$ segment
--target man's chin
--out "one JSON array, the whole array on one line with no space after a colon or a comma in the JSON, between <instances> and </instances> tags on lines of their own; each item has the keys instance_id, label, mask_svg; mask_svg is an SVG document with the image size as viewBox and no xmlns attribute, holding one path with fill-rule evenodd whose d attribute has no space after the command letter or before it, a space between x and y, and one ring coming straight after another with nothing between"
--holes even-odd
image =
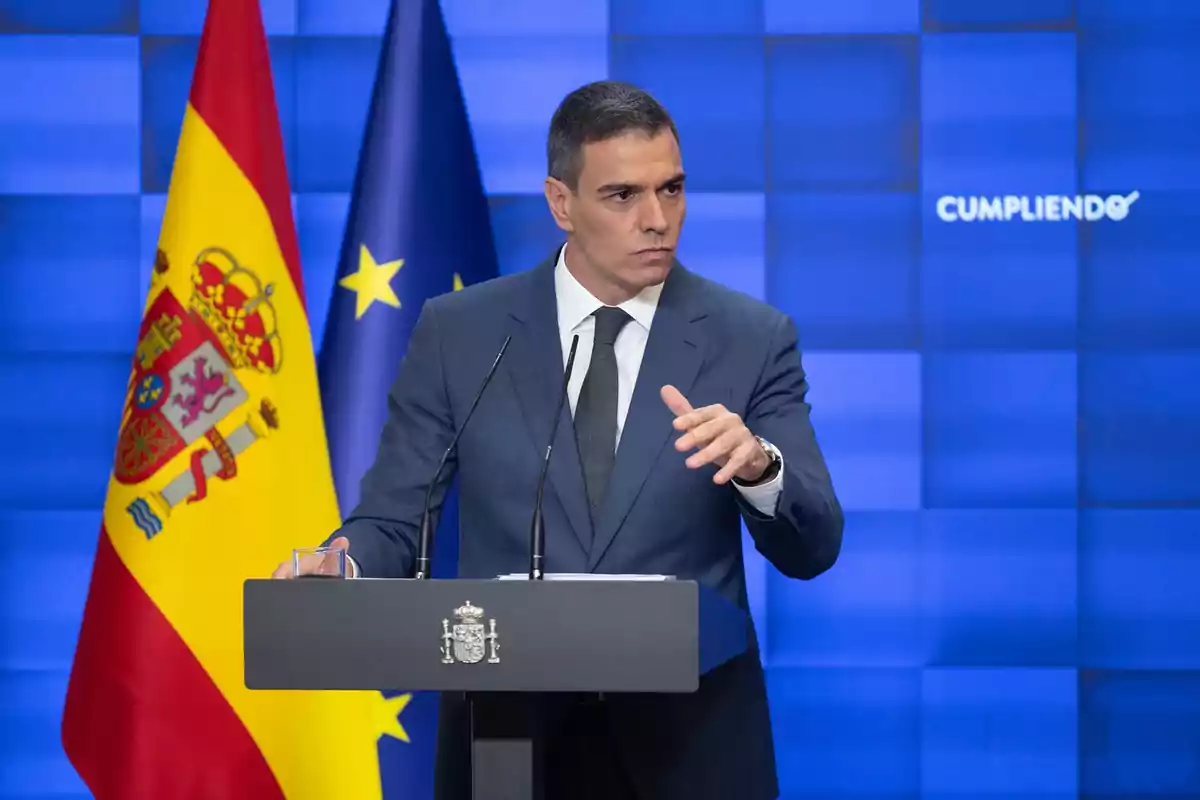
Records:
<instances>
[{"instance_id":1,"label":"man's chin","mask_svg":"<svg viewBox=\"0 0 1200 800\"><path fill-rule=\"evenodd\" d=\"M673 262L673 258L667 258L661 263L639 263L631 271L631 275L638 286L644 288L657 285L663 283L668 276Z\"/></svg>"}]
</instances>

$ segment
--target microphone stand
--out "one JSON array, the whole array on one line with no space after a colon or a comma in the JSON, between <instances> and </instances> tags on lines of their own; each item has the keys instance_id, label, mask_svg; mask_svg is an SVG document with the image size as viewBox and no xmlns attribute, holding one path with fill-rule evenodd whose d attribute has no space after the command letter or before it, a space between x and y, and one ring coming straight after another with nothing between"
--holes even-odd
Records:
<instances>
[{"instance_id":1,"label":"microphone stand","mask_svg":"<svg viewBox=\"0 0 1200 800\"><path fill-rule=\"evenodd\" d=\"M542 580L544 576L544 556L545 546L543 513L542 513L544 489L554 442L568 392L568 388L579 339L578 334L573 338L566 365L560 396L539 478L530 535L530 557L529 580Z\"/></svg>"},{"instance_id":2,"label":"microphone stand","mask_svg":"<svg viewBox=\"0 0 1200 800\"><path fill-rule=\"evenodd\" d=\"M419 580L428 579L431 568L431 554L433 531L431 509L433 492L450 454L456 447L460 437L465 430L486 388L490 382L511 340L510 335L505 340L488 372L484 378L462 423L450 444L443 453L432 478L427 485L418 539L418 552L416 557L414 578Z\"/></svg>"}]
</instances>

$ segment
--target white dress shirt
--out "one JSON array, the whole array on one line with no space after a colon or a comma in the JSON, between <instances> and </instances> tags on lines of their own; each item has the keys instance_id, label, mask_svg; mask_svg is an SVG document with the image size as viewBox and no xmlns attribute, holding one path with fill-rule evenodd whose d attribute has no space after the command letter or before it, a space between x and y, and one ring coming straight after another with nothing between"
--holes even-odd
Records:
<instances>
[{"instance_id":1,"label":"white dress shirt","mask_svg":"<svg viewBox=\"0 0 1200 800\"><path fill-rule=\"evenodd\" d=\"M579 335L574 365L568 388L568 399L573 415L591 357L594 337L595 319L591 314L604 304L579 283L565 266L565 245L560 251L554 277L564 370L573 337ZM617 422L617 440L614 444L614 450L619 443L662 288L660 284L645 289L635 297L618 305L633 318L622 327L614 343L618 377ZM774 478L766 484L748 487L729 482L754 507L764 515L773 517L782 488L783 464ZM679 459L686 459L689 453L677 453Z\"/></svg>"}]
</instances>

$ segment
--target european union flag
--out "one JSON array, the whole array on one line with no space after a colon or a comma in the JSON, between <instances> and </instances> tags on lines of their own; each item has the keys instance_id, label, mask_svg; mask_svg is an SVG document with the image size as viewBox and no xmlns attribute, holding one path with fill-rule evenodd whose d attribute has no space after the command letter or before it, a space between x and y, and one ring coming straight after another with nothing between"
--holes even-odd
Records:
<instances>
[{"instance_id":1,"label":"european union flag","mask_svg":"<svg viewBox=\"0 0 1200 800\"><path fill-rule=\"evenodd\" d=\"M448 36L437 0L393 1L390 7L337 275L319 358L319 379L334 479L341 509L346 514L358 503L360 479L372 462L387 413L387 396L424 300L498 275L486 198ZM408 702L398 695L399 727L379 742L384 797L431 798L437 700L435 694L416 694ZM453 487L444 504L434 557L434 577L455 574L457 557L457 494Z\"/></svg>"}]
</instances>

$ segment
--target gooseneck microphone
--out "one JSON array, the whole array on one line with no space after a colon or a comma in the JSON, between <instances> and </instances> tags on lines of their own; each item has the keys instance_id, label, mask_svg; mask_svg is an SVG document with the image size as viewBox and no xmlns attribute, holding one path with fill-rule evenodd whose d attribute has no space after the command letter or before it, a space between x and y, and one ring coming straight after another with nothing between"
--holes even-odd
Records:
<instances>
[{"instance_id":1,"label":"gooseneck microphone","mask_svg":"<svg viewBox=\"0 0 1200 800\"><path fill-rule=\"evenodd\" d=\"M486 388L490 382L511 340L511 335L506 338L478 389L462 424L451 442L442 455L436 470L427 486L419 534L418 551L415 566L414 579L428 579L430 571L430 554L433 534L431 518L432 495L451 452L455 449L460 437L467 426Z\"/></svg>"},{"instance_id":2,"label":"gooseneck microphone","mask_svg":"<svg viewBox=\"0 0 1200 800\"><path fill-rule=\"evenodd\" d=\"M542 511L544 487L547 477L549 463L553 448L553 444L568 392L568 388L579 339L578 334L573 338L567 361L559 400L537 486L535 507L531 527L530 564L529 579L542 581L544 573L543 569L545 545L544 536L544 525Z\"/></svg>"}]
</instances>

